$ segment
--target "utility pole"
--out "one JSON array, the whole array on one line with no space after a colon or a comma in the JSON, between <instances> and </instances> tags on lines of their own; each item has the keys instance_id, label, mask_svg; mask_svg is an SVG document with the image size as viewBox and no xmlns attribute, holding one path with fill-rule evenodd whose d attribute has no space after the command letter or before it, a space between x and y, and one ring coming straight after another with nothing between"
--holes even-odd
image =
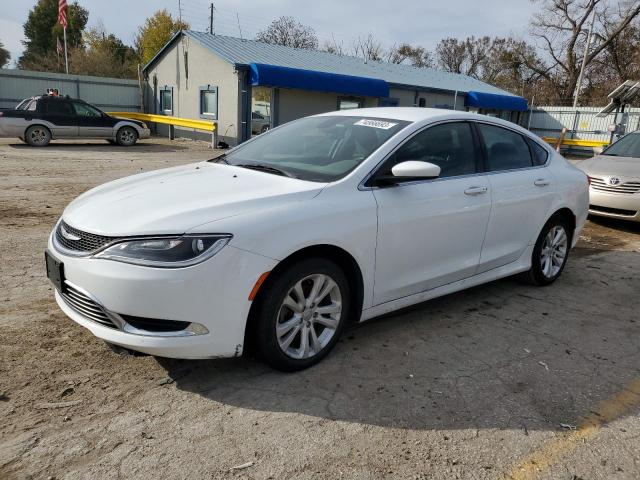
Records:
<instances>
[{"instance_id":1,"label":"utility pole","mask_svg":"<svg viewBox=\"0 0 640 480\"><path fill-rule=\"evenodd\" d=\"M243 37L240 22L239 18L239 14L237 13L236 12L238 26L240 35L240 38L243 39Z\"/></svg>"},{"instance_id":2,"label":"utility pole","mask_svg":"<svg viewBox=\"0 0 640 480\"><path fill-rule=\"evenodd\" d=\"M179 20L181 24L182 22L182 13L181 4L181 0L178 0L179 14Z\"/></svg>"},{"instance_id":3,"label":"utility pole","mask_svg":"<svg viewBox=\"0 0 640 480\"><path fill-rule=\"evenodd\" d=\"M573 109L577 108L578 100L581 87L584 70L586 66L587 59L594 25L596 12L596 8L594 6L592 20L589 28L581 67L578 78L576 88L574 94L574 98Z\"/></svg>"},{"instance_id":4,"label":"utility pole","mask_svg":"<svg viewBox=\"0 0 640 480\"><path fill-rule=\"evenodd\" d=\"M213 35L213 21L215 8L213 3L211 3L210 6L210 13L209 20L210 22L209 33Z\"/></svg>"}]
</instances>

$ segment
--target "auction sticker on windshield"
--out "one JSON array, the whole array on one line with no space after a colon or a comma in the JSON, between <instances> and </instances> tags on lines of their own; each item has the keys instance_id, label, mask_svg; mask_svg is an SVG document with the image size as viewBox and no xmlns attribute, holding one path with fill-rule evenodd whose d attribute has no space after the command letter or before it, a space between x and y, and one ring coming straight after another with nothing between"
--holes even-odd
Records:
<instances>
[{"instance_id":1,"label":"auction sticker on windshield","mask_svg":"<svg viewBox=\"0 0 640 480\"><path fill-rule=\"evenodd\" d=\"M358 125L382 129L387 130L397 125L397 123L390 122L377 120L367 119L363 119L353 124Z\"/></svg>"}]
</instances>

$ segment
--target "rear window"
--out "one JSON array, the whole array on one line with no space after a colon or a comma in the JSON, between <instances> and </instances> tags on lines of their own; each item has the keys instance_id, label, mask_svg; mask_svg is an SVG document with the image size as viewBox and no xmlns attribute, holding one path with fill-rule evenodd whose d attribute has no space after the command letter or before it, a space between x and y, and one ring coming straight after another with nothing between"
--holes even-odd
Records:
<instances>
[{"instance_id":1,"label":"rear window","mask_svg":"<svg viewBox=\"0 0 640 480\"><path fill-rule=\"evenodd\" d=\"M513 131L492 125L479 123L478 126L482 136L487 152L488 167L489 171L501 171L531 167L533 164L529 147L523 136Z\"/></svg>"},{"instance_id":2,"label":"rear window","mask_svg":"<svg viewBox=\"0 0 640 480\"><path fill-rule=\"evenodd\" d=\"M532 158L534 166L540 166L544 165L547 161L548 157L548 153L546 149L545 149L536 142L530 139L526 139L531 149Z\"/></svg>"}]
</instances>

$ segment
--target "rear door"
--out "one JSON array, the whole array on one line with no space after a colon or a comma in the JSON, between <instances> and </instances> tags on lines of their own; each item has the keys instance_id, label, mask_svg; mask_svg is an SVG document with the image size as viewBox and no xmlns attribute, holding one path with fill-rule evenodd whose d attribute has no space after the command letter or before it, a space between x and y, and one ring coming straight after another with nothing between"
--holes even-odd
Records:
<instances>
[{"instance_id":1,"label":"rear door","mask_svg":"<svg viewBox=\"0 0 640 480\"><path fill-rule=\"evenodd\" d=\"M65 138L77 136L78 128L74 112L70 101L66 99L57 97L45 97L40 100L42 107L38 109L41 110L43 120L47 120L52 126L52 133L54 138Z\"/></svg>"},{"instance_id":2,"label":"rear door","mask_svg":"<svg viewBox=\"0 0 640 480\"><path fill-rule=\"evenodd\" d=\"M78 136L86 138L109 138L113 137L113 128L114 122L112 118L102 113L101 111L85 102L74 100L72 102L78 125Z\"/></svg>"},{"instance_id":3,"label":"rear door","mask_svg":"<svg viewBox=\"0 0 640 480\"><path fill-rule=\"evenodd\" d=\"M535 241L553 203L555 192L554 178L547 166L546 150L516 131L500 126L478 122L477 127L484 146L487 175L492 194L492 210L479 264L478 273L502 266L515 261L521 256L527 246Z\"/></svg>"}]
</instances>

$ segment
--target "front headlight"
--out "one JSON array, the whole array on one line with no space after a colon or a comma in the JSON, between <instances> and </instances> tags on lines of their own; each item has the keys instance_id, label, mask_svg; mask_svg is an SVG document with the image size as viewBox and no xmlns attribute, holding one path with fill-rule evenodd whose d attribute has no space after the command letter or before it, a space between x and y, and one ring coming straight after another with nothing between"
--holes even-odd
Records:
<instances>
[{"instance_id":1,"label":"front headlight","mask_svg":"<svg viewBox=\"0 0 640 480\"><path fill-rule=\"evenodd\" d=\"M188 235L172 237L164 237L142 238L127 240L114 244L94 255L94 258L108 259L132 264L166 268L176 268L194 265L207 259L219 252L230 240L232 236L228 234L217 234L215 235Z\"/></svg>"}]
</instances>

